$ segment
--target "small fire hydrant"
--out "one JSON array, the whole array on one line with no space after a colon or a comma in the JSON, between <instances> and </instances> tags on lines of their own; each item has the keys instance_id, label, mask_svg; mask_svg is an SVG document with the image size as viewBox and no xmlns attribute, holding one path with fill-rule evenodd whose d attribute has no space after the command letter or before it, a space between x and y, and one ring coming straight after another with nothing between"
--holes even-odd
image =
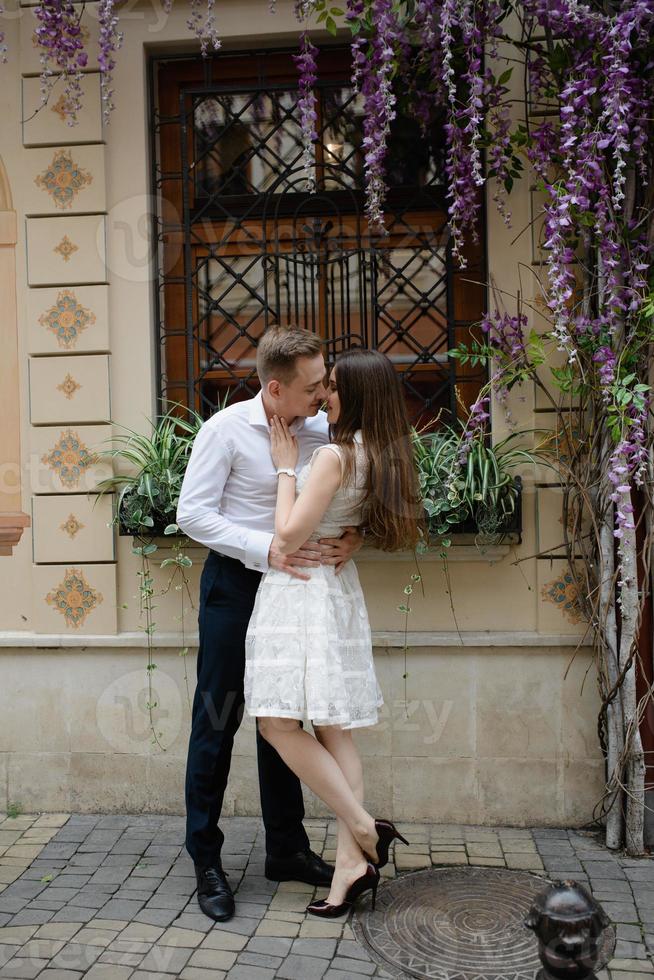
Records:
<instances>
[{"instance_id":1,"label":"small fire hydrant","mask_svg":"<svg viewBox=\"0 0 654 980\"><path fill-rule=\"evenodd\" d=\"M533 930L539 941L539 957L543 966L535 980L593 980L599 953L598 944L603 931L611 921L601 906L581 884L572 880L560 880L553 883L536 897L524 922L526 927Z\"/></svg>"}]
</instances>

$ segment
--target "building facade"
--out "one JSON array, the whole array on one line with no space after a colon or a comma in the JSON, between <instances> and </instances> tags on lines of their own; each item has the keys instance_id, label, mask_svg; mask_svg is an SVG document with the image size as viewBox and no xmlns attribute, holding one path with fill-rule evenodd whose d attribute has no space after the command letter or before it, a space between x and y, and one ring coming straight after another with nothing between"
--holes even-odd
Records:
<instances>
[{"instance_id":1,"label":"building facade","mask_svg":"<svg viewBox=\"0 0 654 980\"><path fill-rule=\"evenodd\" d=\"M146 433L164 398L184 403L208 417L226 394L242 398L254 392L252 351L266 323L294 321L322 333L333 355L353 342L377 346L395 359L414 418L457 416L456 391L469 406L484 378L449 361L445 352L466 336L491 299L539 295L538 200L527 179L511 194L512 229L506 227L490 201L465 273L453 269L448 253L442 191L442 144L437 131L419 145L409 122L397 128L391 158L387 240L373 248L365 233L361 204L360 109L350 87L342 40L316 30L312 36L321 49L320 138L316 147L317 194L306 195L291 57L299 32L289 1L272 13L266 0L225 0L220 9L223 50L207 64L189 39L183 3L169 13L139 2L119 12L125 37L113 78L115 110L105 125L95 47L98 25L93 3L85 7L81 22L91 41L78 125L69 127L54 94L41 110L34 7L24 3L6 25L8 63L1 67L0 278L2 297L3 502L0 506L0 671L0 806L16 801L26 809L183 812L183 778L194 678L198 585L205 549L189 548L191 605L174 589L156 598L152 690L148 690L147 643L139 608L139 560L129 538L112 526L112 498L94 493L98 480L112 473L111 460L98 456L120 426ZM464 535L454 541L445 564L438 548L419 559L424 594L415 589L408 624L398 606L415 567L413 555L362 554L358 564L374 631L376 663L385 698L379 726L356 736L365 759L368 804L395 819L444 822L580 825L590 821L604 786L604 763L597 738L598 696L586 623L581 622L563 548L560 490L546 470L524 467L521 534L489 546ZM253 724L246 719L238 735L226 807L236 814L255 814L259 808ZM525 390L511 395L511 411L519 428L552 428L553 416L539 391ZM502 406L493 405L493 439L509 432ZM154 591L165 589L169 572L155 566ZM159 744L153 744L147 704L153 701Z\"/></svg>"}]
</instances>

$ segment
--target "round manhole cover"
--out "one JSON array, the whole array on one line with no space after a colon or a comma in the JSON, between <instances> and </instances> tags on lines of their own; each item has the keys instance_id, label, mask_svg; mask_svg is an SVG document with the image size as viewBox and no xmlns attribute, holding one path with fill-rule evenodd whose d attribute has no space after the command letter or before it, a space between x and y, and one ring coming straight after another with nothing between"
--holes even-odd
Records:
<instances>
[{"instance_id":1,"label":"round manhole cover","mask_svg":"<svg viewBox=\"0 0 654 980\"><path fill-rule=\"evenodd\" d=\"M379 889L375 913L371 912L369 903L356 914L353 923L357 937L366 947L375 961L397 977L413 977L437 980L533 980L540 966L536 936L522 924L534 898L550 884L549 879L529 873L502 869L465 867L427 870L402 876ZM615 930L609 926L602 938L598 970L609 960L615 943Z\"/></svg>"}]
</instances>

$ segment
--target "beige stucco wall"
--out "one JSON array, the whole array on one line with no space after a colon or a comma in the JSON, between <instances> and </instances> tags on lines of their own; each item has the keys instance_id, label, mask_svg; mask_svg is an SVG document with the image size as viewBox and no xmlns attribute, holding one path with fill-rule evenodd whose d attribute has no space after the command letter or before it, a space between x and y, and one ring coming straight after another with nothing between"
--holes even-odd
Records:
<instances>
[{"instance_id":1,"label":"beige stucco wall","mask_svg":"<svg viewBox=\"0 0 654 980\"><path fill-rule=\"evenodd\" d=\"M446 646L414 648L409 655L405 701L403 656L396 649L376 649L376 664L385 699L376 728L355 733L364 760L367 803L373 811L404 820L523 825L584 823L590 819L603 769L595 748L596 698L591 674L584 682L590 655L561 647L503 648L480 646L455 649ZM5 649L2 670L13 692L0 721L0 803L19 800L27 809L183 812L185 755L190 723L183 662L174 647L155 650L154 696L161 706L156 715L156 731L164 750L154 747L143 706L147 698L143 649L82 647L74 649ZM258 814L254 721L246 716L237 738L226 804L226 813ZM322 813L322 806L307 793L308 814ZM191 675L191 697L193 660L189 655L187 668Z\"/></svg>"},{"instance_id":2,"label":"beige stucco wall","mask_svg":"<svg viewBox=\"0 0 654 980\"><path fill-rule=\"evenodd\" d=\"M103 472L92 470L73 488L58 483L43 460L66 425L56 383L67 371L98 396L73 427L92 446L112 434L99 405L109 404L112 421L144 431L155 404L152 256L145 216L151 211L147 121L147 51L189 47L183 6L175 4L171 16L138 4L122 12L125 38L114 80L114 110L109 127L101 127L97 75L89 63L88 98L79 129L58 128L50 108L21 128L21 97L34 98L37 63L31 41L32 7L8 23L9 64L0 68L0 148L19 218L17 265L23 510L35 517L12 557L0 558L0 699L0 796L36 808L183 810L183 766L188 727L177 592L159 601L154 619L167 645L156 655L171 743L165 753L135 732L144 724L143 697L130 709L123 689L136 690L146 677L137 592L137 563L129 541L108 530L106 509L91 509L84 493ZM400 818L514 822L585 822L603 786L601 754L595 737L597 704L592 666L582 695L579 691L590 653L583 647L565 681L562 675L584 630L546 596L551 584L562 580L566 566L559 550L551 561L533 558L537 550L559 544L558 492L543 486L547 475L526 470L523 543L482 555L470 546L454 550L449 564L450 591L439 559L422 562L425 596L414 595L410 625L409 696L417 729L401 714L403 615L396 609L413 566L409 561L367 559L358 564L377 642L377 660L389 709L378 728L359 737L367 758L371 801ZM511 199L514 229L507 230L490 203L488 253L491 281L508 297L519 289L530 300L537 294L530 235L516 233L529 224L532 202L526 183ZM278 14L270 14L267 0L224 0L219 9L224 48L283 44L298 36L290 2L278 3ZM37 321L62 287L69 283L95 318L74 350L62 351ZM92 178L71 209L62 212L34 181L57 149L67 149ZM48 599L71 568L77 568L101 599L80 625L71 627ZM237 812L257 812L251 725L240 734L229 802ZM512 395L512 413L519 425L549 424L530 390ZM51 250L65 233L79 248L66 265ZM204 551L192 549L191 590L195 600ZM71 538L60 527L71 512L87 527ZM451 702L441 735L434 740L427 728ZM507 432L501 410L494 407L494 436ZM192 635L187 663L192 694L194 654ZM194 633L196 610L186 608L187 631ZM98 25L87 10L85 16L92 36ZM166 575L156 572L156 585L165 586Z\"/></svg>"}]
</instances>

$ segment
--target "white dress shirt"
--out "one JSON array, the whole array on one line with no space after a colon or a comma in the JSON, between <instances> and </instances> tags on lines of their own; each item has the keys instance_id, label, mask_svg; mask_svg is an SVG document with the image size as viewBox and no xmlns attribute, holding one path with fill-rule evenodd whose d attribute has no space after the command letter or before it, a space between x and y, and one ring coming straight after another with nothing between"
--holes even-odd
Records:
<instances>
[{"instance_id":1,"label":"white dress shirt","mask_svg":"<svg viewBox=\"0 0 654 980\"><path fill-rule=\"evenodd\" d=\"M246 567L260 571L268 570L268 554L273 537L278 478L270 453L270 431L261 393L251 399L236 403L218 412L202 425L195 439L181 488L176 517L177 524L190 538L215 551L241 561ZM328 426L325 413L321 411L315 417L295 420L289 429L297 437L299 449L298 470L308 462L315 449L328 442Z\"/></svg>"}]
</instances>

